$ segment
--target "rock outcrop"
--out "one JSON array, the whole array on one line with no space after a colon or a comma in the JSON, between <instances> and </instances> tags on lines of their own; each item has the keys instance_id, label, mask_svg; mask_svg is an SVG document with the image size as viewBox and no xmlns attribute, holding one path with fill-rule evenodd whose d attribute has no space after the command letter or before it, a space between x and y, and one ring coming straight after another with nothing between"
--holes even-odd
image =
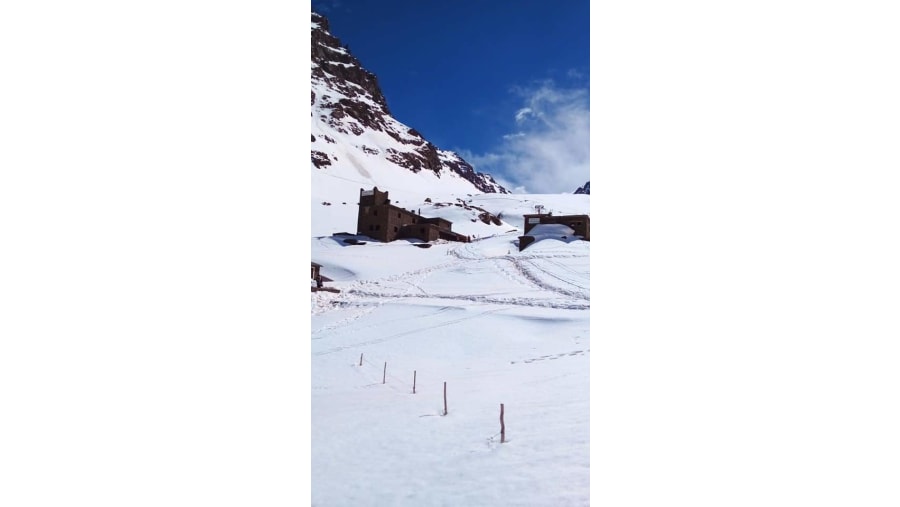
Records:
<instances>
[{"instance_id":1,"label":"rock outcrop","mask_svg":"<svg viewBox=\"0 0 900 507\"><path fill-rule=\"evenodd\" d=\"M324 124L322 129L342 134L350 138L363 136L364 133L379 132L387 135L391 139L374 146L361 143L352 147L367 155L377 156L401 168L417 173L421 171L433 171L438 177L450 173L456 174L472 184L476 191L487 193L510 193L487 174L476 172L473 167L454 152L442 150L423 138L420 133L393 118L375 75L363 68L361 64L329 29L329 23L323 15L313 12L311 27L311 60L312 90L311 99L313 122ZM335 151L328 143L334 144L335 140L324 134L319 136L313 135L311 155L313 165L319 170L326 170L336 159Z\"/></svg>"}]
</instances>

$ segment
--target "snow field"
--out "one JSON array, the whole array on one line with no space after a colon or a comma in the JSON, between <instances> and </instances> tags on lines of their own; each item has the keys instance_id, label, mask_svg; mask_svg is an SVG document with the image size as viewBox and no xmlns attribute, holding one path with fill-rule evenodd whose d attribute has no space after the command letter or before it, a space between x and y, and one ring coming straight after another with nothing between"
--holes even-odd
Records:
<instances>
[{"instance_id":1,"label":"snow field","mask_svg":"<svg viewBox=\"0 0 900 507\"><path fill-rule=\"evenodd\" d=\"M589 242L545 239L519 253L514 243L518 234L508 222L501 227L458 220L467 213L462 207L444 206L431 211L446 210L455 230L485 238L469 243L436 242L428 249L415 248L409 240L351 246L330 235L312 238L312 258L341 293L312 292L312 499L314 505L470 505L589 505ZM475 194L464 199L493 212L530 213L534 196L517 196L503 200ZM507 443L500 444L499 404L504 403ZM539 196L550 205L564 207L573 196ZM443 415L443 382L447 382L448 415ZM355 200L352 227L329 226L343 230L355 228ZM413 370L416 374L416 394L412 394ZM386 361L386 383L381 384Z\"/></svg>"},{"instance_id":2,"label":"snow field","mask_svg":"<svg viewBox=\"0 0 900 507\"><path fill-rule=\"evenodd\" d=\"M426 301L416 307L390 302L344 326L314 334L312 480L314 505L587 505L589 486L589 347L587 319L577 316L581 311L509 311L501 306L438 306ZM499 444L499 403L504 403L508 443ZM448 414L443 417L443 382L447 382ZM413 370L416 374L416 394L412 394ZM386 384L382 383L385 361L387 365ZM363 367L358 366L359 353L363 353ZM347 492L347 482L359 483Z\"/></svg>"}]
</instances>

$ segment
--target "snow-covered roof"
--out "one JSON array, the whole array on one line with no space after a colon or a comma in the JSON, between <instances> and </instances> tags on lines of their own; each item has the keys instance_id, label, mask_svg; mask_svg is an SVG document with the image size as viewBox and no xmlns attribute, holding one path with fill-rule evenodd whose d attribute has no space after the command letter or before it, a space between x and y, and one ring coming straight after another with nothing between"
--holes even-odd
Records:
<instances>
[{"instance_id":1,"label":"snow-covered roof","mask_svg":"<svg viewBox=\"0 0 900 507\"><path fill-rule=\"evenodd\" d=\"M529 230L527 235L535 237L536 240L546 237L554 237L558 238L562 236L570 236L574 235L575 231L567 225L561 224L538 224Z\"/></svg>"}]
</instances>

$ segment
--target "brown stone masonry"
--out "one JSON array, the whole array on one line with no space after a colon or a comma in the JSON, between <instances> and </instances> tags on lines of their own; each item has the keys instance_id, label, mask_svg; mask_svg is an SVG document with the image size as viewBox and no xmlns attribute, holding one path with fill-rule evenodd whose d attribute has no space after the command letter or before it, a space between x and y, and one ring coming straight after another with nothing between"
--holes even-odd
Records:
<instances>
[{"instance_id":1,"label":"brown stone masonry","mask_svg":"<svg viewBox=\"0 0 900 507\"><path fill-rule=\"evenodd\" d=\"M447 220L439 218L425 218L412 212L391 204L387 191L381 192L376 187L371 190L360 189L357 233L384 242L389 242L403 238L413 238L425 241L433 241L439 239L444 239L452 241L467 241L466 237L451 231L452 223Z\"/></svg>"},{"instance_id":2,"label":"brown stone masonry","mask_svg":"<svg viewBox=\"0 0 900 507\"><path fill-rule=\"evenodd\" d=\"M589 215L559 215L537 214L526 214L524 217L524 228L523 235L527 235L530 230L536 225L541 224L563 224L573 229L575 234L583 237L585 241L590 241L590 219Z\"/></svg>"}]
</instances>

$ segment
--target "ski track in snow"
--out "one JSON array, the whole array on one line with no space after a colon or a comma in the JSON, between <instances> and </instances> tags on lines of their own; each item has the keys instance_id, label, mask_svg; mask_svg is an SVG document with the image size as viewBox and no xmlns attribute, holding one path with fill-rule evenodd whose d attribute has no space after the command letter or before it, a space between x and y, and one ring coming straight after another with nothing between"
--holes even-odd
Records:
<instances>
[{"instance_id":1,"label":"ski track in snow","mask_svg":"<svg viewBox=\"0 0 900 507\"><path fill-rule=\"evenodd\" d=\"M540 267L536 260L556 266L562 271L578 275L576 271L556 260L559 256L533 255L487 257L481 254L470 243L448 250L455 260L372 280L361 280L353 282L326 306L317 306L313 311L314 316L338 308L344 309L355 306L361 308L344 319L314 331L312 339L320 339L322 334L345 326L385 304L413 298L458 301L468 303L581 310L590 309L590 287L585 285L585 278L568 278ZM514 283L544 292L534 297L467 294L440 294L426 291L421 284L429 277L440 271L457 269L461 266L471 268L482 262ZM587 255L567 255L568 258L587 258ZM546 292L554 296L548 298Z\"/></svg>"},{"instance_id":2,"label":"ski track in snow","mask_svg":"<svg viewBox=\"0 0 900 507\"><path fill-rule=\"evenodd\" d=\"M345 350L349 348L356 348L365 345L369 345L381 343L402 337L414 334L420 334L429 330L453 325L463 321L473 319L505 310L503 308L496 308L473 315L467 315L463 317L413 329L385 336L380 337L376 339L363 341L335 347L314 353L313 356L321 356L331 354Z\"/></svg>"}]
</instances>

